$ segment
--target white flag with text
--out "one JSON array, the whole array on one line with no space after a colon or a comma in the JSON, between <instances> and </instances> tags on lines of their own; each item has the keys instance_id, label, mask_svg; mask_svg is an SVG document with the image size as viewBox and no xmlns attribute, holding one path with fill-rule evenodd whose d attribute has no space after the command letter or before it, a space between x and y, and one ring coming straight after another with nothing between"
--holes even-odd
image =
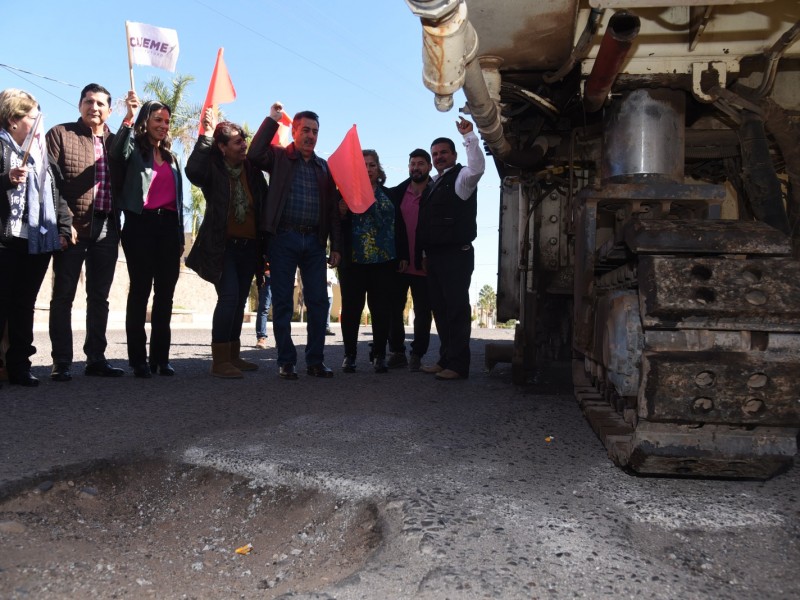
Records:
<instances>
[{"instance_id":1,"label":"white flag with text","mask_svg":"<svg viewBox=\"0 0 800 600\"><path fill-rule=\"evenodd\" d=\"M175 72L179 51L177 30L164 28L133 22L126 21L126 28L128 40L128 50L131 64L150 66Z\"/></svg>"}]
</instances>

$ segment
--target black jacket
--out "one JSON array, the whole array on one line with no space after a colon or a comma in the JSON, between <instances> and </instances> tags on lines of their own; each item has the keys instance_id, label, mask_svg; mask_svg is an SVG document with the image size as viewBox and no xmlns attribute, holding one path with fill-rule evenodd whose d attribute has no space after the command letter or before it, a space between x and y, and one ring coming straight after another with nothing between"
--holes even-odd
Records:
<instances>
[{"instance_id":1,"label":"black jacket","mask_svg":"<svg viewBox=\"0 0 800 600\"><path fill-rule=\"evenodd\" d=\"M186 164L185 173L190 182L201 188L206 201L205 214L196 239L186 260L186 265L195 271L201 278L214 284L218 283L222 274L230 201L230 180L221 157L212 155L211 151L213 140L206 136L200 136ZM264 175L249 160L245 160L243 167L254 204L256 222L257 228L266 206L268 188ZM259 233L263 247L264 239L264 231ZM258 264L254 264L254 273L258 268Z\"/></svg>"}]
</instances>

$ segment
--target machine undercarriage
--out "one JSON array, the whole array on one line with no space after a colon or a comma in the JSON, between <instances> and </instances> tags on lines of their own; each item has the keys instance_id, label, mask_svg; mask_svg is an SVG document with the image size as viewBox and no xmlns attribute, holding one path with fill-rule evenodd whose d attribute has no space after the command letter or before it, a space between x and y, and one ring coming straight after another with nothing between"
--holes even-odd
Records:
<instances>
[{"instance_id":1,"label":"machine undercarriage","mask_svg":"<svg viewBox=\"0 0 800 600\"><path fill-rule=\"evenodd\" d=\"M513 30L529 3L501 1L490 15L487 1L406 0L424 24L425 83L437 94L437 105L445 109L460 72L470 111L503 179L497 320L518 320L514 348L487 351L487 362L511 359L516 384L553 359L572 357L575 393L588 420L617 465L642 474L767 478L793 465L800 428L800 256L800 8L793 2L752 3L624 0L552 3L549 22L527 20L529 38L501 34L503 22ZM547 45L530 36L537 29L550 35ZM564 29L560 37L550 26L558 21Z\"/></svg>"}]
</instances>

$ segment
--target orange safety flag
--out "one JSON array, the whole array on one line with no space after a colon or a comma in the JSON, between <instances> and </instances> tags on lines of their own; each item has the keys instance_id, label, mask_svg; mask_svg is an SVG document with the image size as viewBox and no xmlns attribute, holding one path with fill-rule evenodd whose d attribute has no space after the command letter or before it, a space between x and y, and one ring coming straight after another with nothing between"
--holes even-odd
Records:
<instances>
[{"instance_id":1,"label":"orange safety flag","mask_svg":"<svg viewBox=\"0 0 800 600\"><path fill-rule=\"evenodd\" d=\"M202 116L207 108L213 107L216 112L217 104L229 103L235 100L236 94L226 66L223 59L223 54L224 48L219 48L216 63L211 78L206 98L201 113L199 132L203 136L205 132L202 121Z\"/></svg>"},{"instance_id":2,"label":"orange safety flag","mask_svg":"<svg viewBox=\"0 0 800 600\"><path fill-rule=\"evenodd\" d=\"M284 111L279 122L279 127L272 139L271 144L274 145L279 145L285 148L291 143L291 128L292 120Z\"/></svg>"},{"instance_id":3,"label":"orange safety flag","mask_svg":"<svg viewBox=\"0 0 800 600\"><path fill-rule=\"evenodd\" d=\"M358 214L365 212L375 201L375 195L369 178L355 124L347 133L339 146L330 156L327 161L334 180L346 204L351 211Z\"/></svg>"}]
</instances>

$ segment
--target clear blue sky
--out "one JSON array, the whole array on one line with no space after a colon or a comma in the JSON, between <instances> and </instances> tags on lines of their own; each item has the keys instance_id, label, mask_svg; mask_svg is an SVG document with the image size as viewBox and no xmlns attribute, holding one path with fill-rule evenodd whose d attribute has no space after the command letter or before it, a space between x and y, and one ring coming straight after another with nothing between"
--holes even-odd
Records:
<instances>
[{"instance_id":1,"label":"clear blue sky","mask_svg":"<svg viewBox=\"0 0 800 600\"><path fill-rule=\"evenodd\" d=\"M274 100L281 100L289 114L310 109L321 115L317 153L325 158L336 148L352 124L357 124L362 147L377 149L391 187L407 177L408 153L416 147L428 149L433 138L444 135L455 139L460 159L467 160L455 124L465 97L459 93L452 111L440 114L434 107L432 94L422 84L421 26L403 0L356 1L352 0L229 0L222 2L202 0L150 3L89 3L66 0L46 0L16 7L31 18L14 19L15 32L7 25L0 42L0 76L0 89L16 86L32 93L40 102L47 126L78 119L79 90L88 82L97 82L111 90L114 110L108 124L116 132L125 111L119 101L130 88L124 26L126 20L177 29L181 49L175 73L194 75L195 81L188 89L189 101L202 105L219 46L225 48L225 61L238 96L235 102L221 106L228 119L257 128ZM500 182L491 159L487 159L487 171L479 186L478 238L476 242L476 268L471 289L473 302L484 283L496 289L499 195ZM143 83L155 76L169 82L173 73L148 67L134 66L136 90L143 97Z\"/></svg>"}]
</instances>

